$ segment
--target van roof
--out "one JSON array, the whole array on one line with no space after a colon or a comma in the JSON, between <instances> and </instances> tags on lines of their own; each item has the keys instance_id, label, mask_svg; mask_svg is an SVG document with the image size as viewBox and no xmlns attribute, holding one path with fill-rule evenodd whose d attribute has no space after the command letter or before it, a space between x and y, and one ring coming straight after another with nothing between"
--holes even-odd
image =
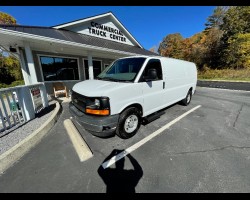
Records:
<instances>
[{"instance_id":1,"label":"van roof","mask_svg":"<svg viewBox=\"0 0 250 200\"><path fill-rule=\"evenodd\" d=\"M172 58L168 57L158 56L157 55L155 56L151 55L153 56L138 55L136 56L131 56L119 58L119 59L130 58L137 58L141 57L146 58L155 58L164 59L173 60L185 62L192 63L194 62L192 62L180 59Z\"/></svg>"}]
</instances>

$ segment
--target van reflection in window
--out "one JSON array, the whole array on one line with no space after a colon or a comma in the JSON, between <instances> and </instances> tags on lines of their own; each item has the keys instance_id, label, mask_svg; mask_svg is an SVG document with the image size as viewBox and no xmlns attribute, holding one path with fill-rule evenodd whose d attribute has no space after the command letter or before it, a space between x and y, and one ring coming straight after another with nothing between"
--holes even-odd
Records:
<instances>
[{"instance_id":1,"label":"van reflection in window","mask_svg":"<svg viewBox=\"0 0 250 200\"><path fill-rule=\"evenodd\" d=\"M78 66L77 59L67 58L61 58L53 57L41 56L40 58L42 70L44 78L44 81L49 81L62 80L60 81L67 80L79 80Z\"/></svg>"}]
</instances>

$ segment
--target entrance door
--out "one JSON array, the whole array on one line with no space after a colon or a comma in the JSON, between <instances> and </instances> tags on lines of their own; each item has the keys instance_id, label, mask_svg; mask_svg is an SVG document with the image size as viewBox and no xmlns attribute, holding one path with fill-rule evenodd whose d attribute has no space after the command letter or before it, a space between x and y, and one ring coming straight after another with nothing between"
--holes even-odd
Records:
<instances>
[{"instance_id":1,"label":"entrance door","mask_svg":"<svg viewBox=\"0 0 250 200\"><path fill-rule=\"evenodd\" d=\"M164 84L161 65L160 60L156 59L153 59L149 60L145 68L141 78L140 77L140 82L142 86L143 95L144 99L144 111L145 115L147 115L153 113L162 108L163 104L163 96ZM145 81L145 79L143 77L147 76L148 70L153 68L156 69L157 73L157 79L153 81Z\"/></svg>"},{"instance_id":2,"label":"entrance door","mask_svg":"<svg viewBox=\"0 0 250 200\"><path fill-rule=\"evenodd\" d=\"M99 60L95 60L91 61L93 62L93 68L94 78L100 74L102 70L102 62ZM88 60L85 60L84 58L85 73L86 80L89 79L89 73Z\"/></svg>"}]
</instances>

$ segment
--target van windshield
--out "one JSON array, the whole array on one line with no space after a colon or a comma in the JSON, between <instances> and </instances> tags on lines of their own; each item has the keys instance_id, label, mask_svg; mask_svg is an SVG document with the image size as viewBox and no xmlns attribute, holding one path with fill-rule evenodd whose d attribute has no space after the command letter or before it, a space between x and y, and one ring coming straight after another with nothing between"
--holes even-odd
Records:
<instances>
[{"instance_id":1,"label":"van windshield","mask_svg":"<svg viewBox=\"0 0 250 200\"><path fill-rule=\"evenodd\" d=\"M128 58L120 59L115 61L109 66L101 73L97 76L97 79L101 80L118 81L127 81L131 82L135 79L143 64L146 59L147 58L140 57L136 57L138 58Z\"/></svg>"}]
</instances>

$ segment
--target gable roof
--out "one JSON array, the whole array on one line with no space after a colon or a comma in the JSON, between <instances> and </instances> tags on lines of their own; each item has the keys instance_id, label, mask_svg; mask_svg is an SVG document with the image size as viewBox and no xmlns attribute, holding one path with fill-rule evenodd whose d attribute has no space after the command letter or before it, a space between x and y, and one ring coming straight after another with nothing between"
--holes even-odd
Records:
<instances>
[{"instance_id":1,"label":"gable roof","mask_svg":"<svg viewBox=\"0 0 250 200\"><path fill-rule=\"evenodd\" d=\"M140 48L144 48L142 46L132 35L124 26L115 16L112 12L108 12L106 13L105 13L97 15L90 17L84 18L61 24L53 26L52 27L52 28L59 29L64 29L70 26L79 24L93 20L102 18L110 16L118 25L119 26L120 26L124 33L128 33L127 34L135 44L139 46Z\"/></svg>"}]
</instances>

